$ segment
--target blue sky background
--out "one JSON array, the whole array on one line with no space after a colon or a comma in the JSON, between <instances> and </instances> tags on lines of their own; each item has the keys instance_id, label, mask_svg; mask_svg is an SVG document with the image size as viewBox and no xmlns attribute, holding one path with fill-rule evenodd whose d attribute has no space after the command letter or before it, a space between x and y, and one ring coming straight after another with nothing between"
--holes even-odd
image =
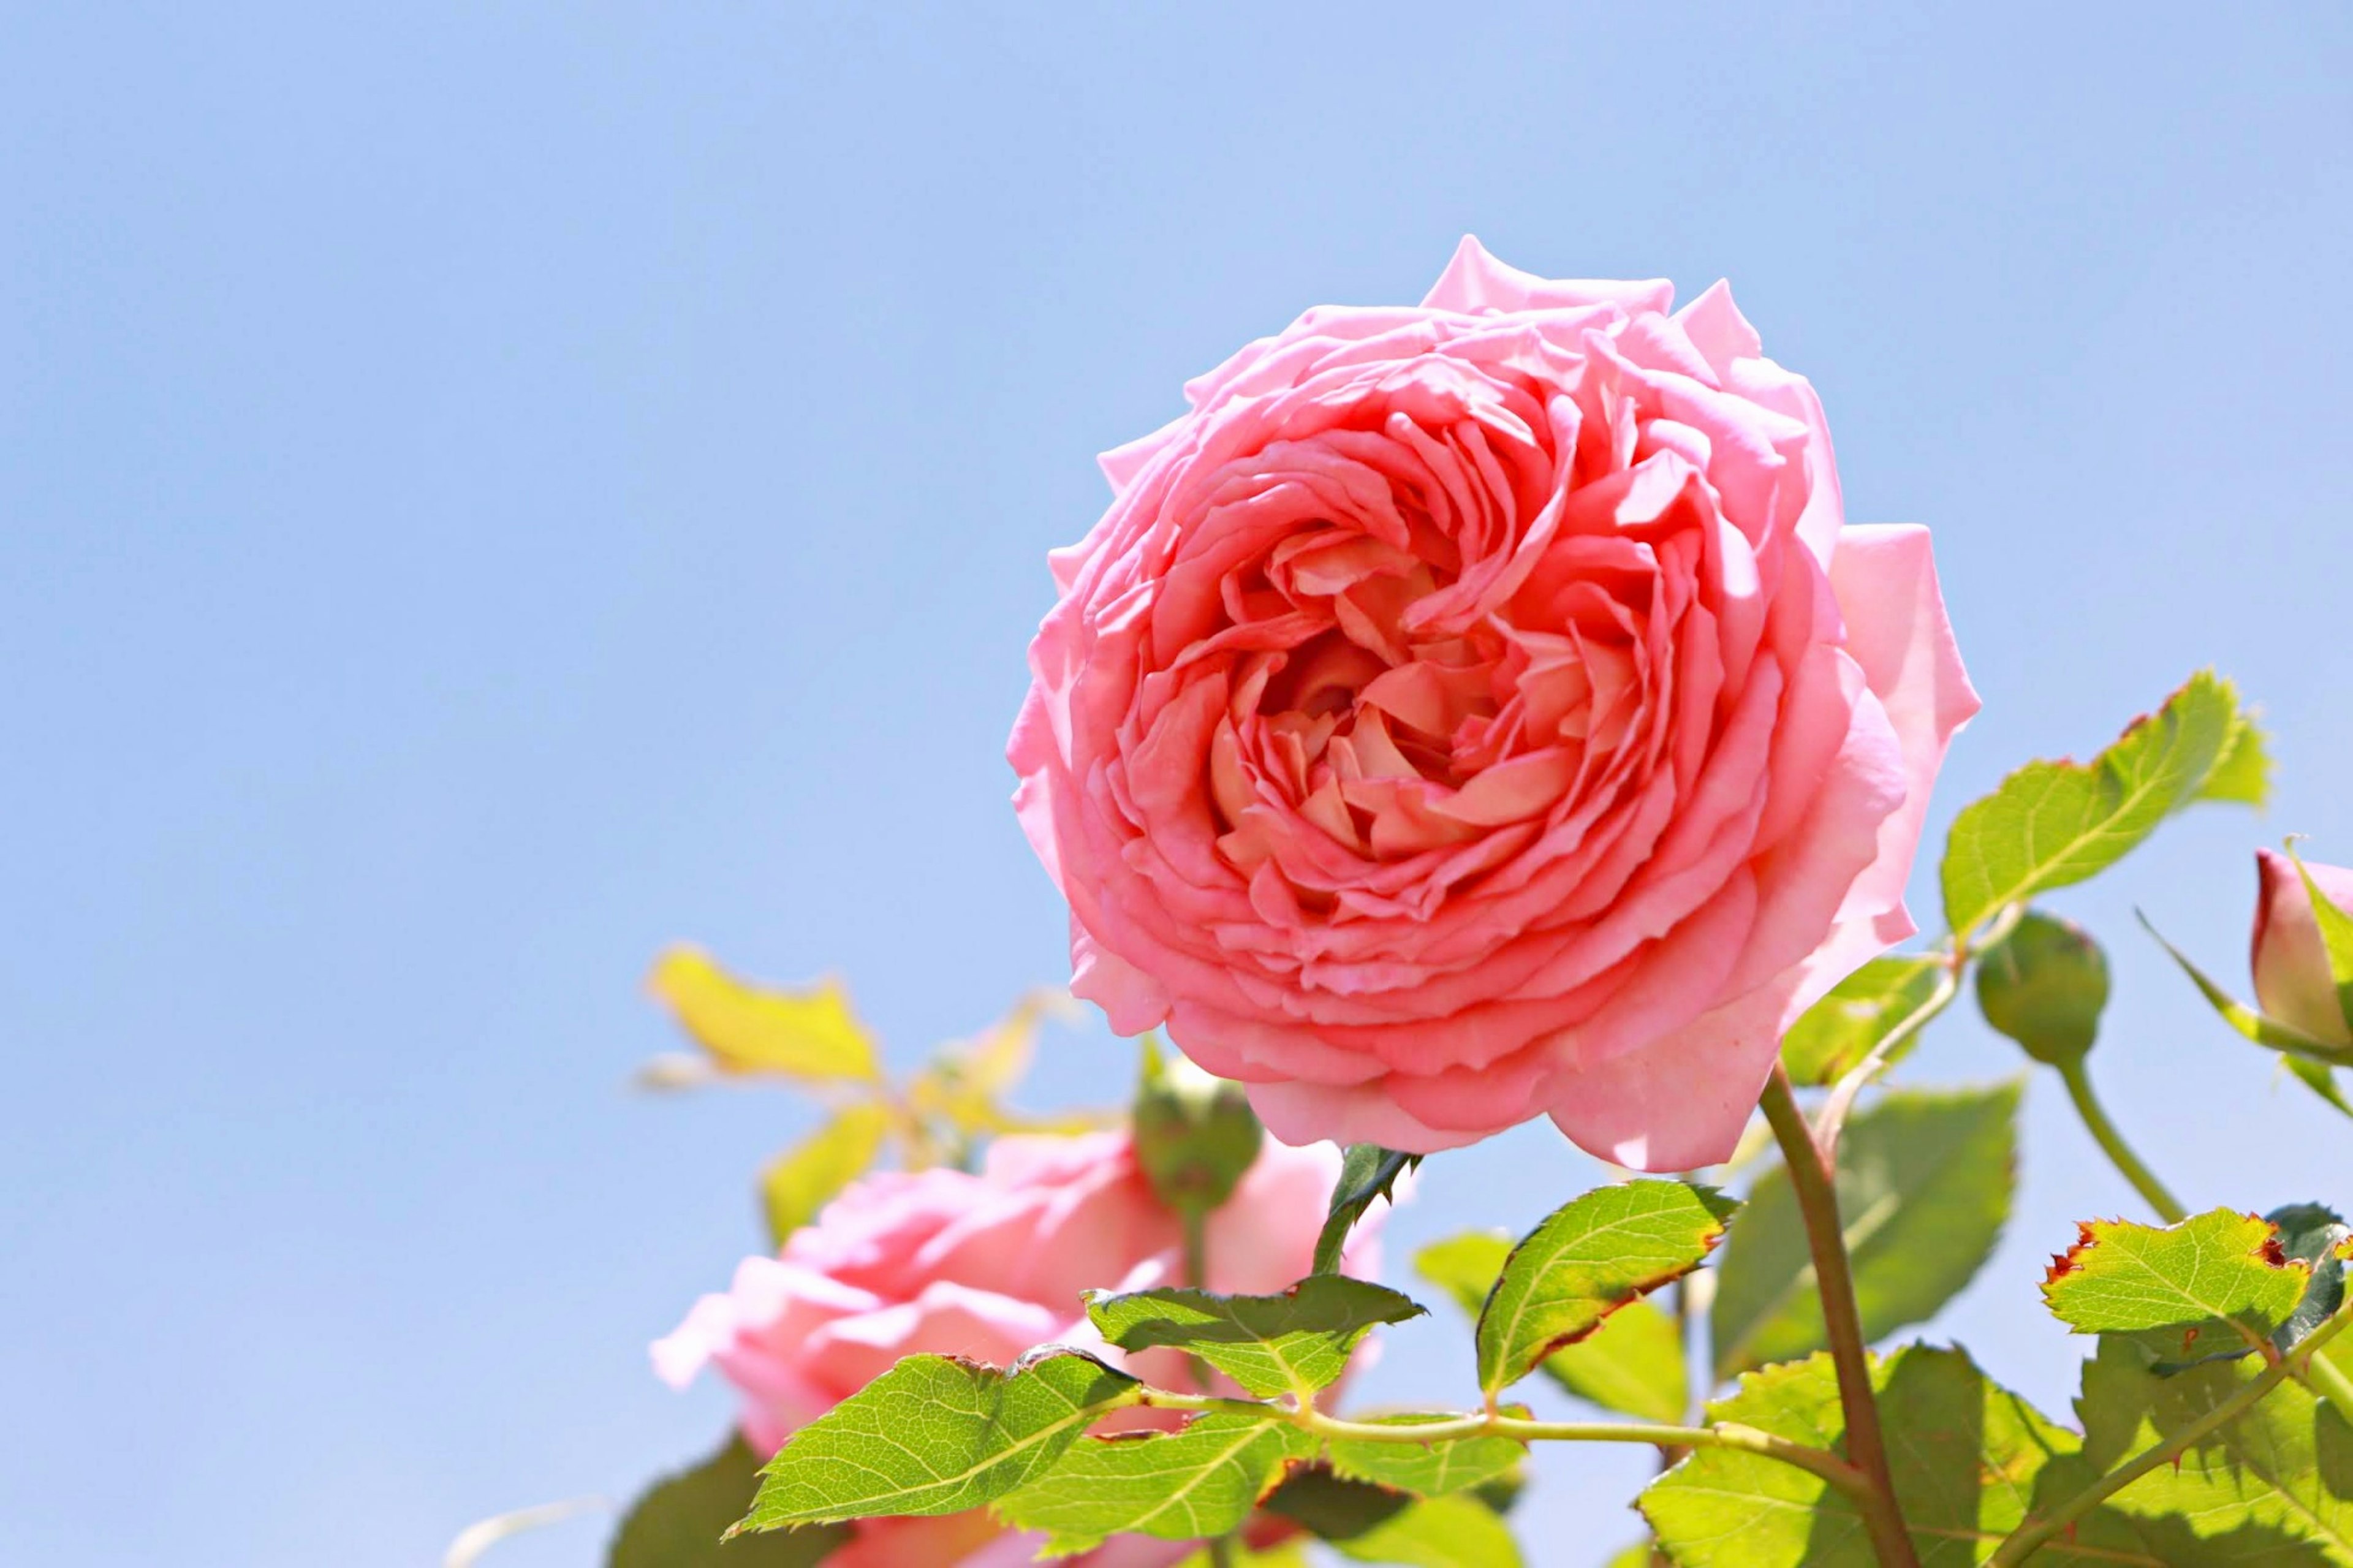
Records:
<instances>
[{"instance_id":1,"label":"blue sky background","mask_svg":"<svg viewBox=\"0 0 2353 1568\"><path fill-rule=\"evenodd\" d=\"M2110 938L2122 994L2095 1067L2124 1121L2193 1203L2353 1200L2353 1132L2235 1043L2129 922L2135 902L2242 987L2253 846L2295 829L2353 863L2348 495L2353 495L2353 16L2338 5L1705 6L562 5L249 5L0 7L0 1560L82 1564L417 1565L478 1515L582 1491L621 1494L712 1441L728 1400L658 1386L642 1349L756 1241L749 1175L805 1117L781 1096L633 1097L627 1075L671 1037L638 982L656 949L682 935L775 978L842 970L902 1062L1064 969L1060 905L1016 832L1001 755L1053 546L1079 536L1104 499L1092 456L1173 414L1181 381L1314 302L1415 300L1466 229L1534 271L1733 281L1773 355L1814 378L1831 410L1852 517L1929 521L1986 713L1956 747L1935 823L2025 757L2092 748L2197 665L2216 662L2269 707L2284 769L2268 816L2213 807L2177 825L2109 882L2054 900ZM2031 1289L2075 1216L2134 1210L2045 1081L2035 1084L2019 1211L1999 1258L1933 1331L1965 1336L1993 1372L2063 1412L2077 1355ZM1534 1130L1434 1163L1399 1241L1535 1217L1595 1175L1565 1143ZM1545 1563L1597 1562L1624 1536L1639 1454L1553 1452L1525 1508ZM1429 1324L1398 1333L1373 1393L1448 1398L1468 1386L1460 1334ZM1126 1049L1083 1031L1059 1036L1036 1098L1103 1099L1126 1080ZM1963 1018L1936 1030L1909 1075L1976 1079L2013 1070L2008 1048ZM581 1522L501 1550L501 1568L594 1563L605 1526Z\"/></svg>"}]
</instances>

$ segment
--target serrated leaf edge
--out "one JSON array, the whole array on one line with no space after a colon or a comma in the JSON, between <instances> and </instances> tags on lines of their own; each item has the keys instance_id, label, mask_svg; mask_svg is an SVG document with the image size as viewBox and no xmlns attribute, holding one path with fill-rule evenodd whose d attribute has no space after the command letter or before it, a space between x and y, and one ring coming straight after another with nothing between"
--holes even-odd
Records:
<instances>
[{"instance_id":1,"label":"serrated leaf edge","mask_svg":"<svg viewBox=\"0 0 2353 1568\"><path fill-rule=\"evenodd\" d=\"M1532 1374L1555 1353L1592 1337L1616 1312L1698 1269L1721 1244L1741 1204L1711 1184L1687 1182L1672 1182L1698 1194L1703 1207L1714 1216L1714 1226L1702 1233L1700 1256L1688 1264L1636 1284L1623 1298L1609 1303L1585 1327L1556 1337L1519 1358L1526 1364L1484 1390L1492 1405L1494 1394ZM1474 1343L1515 1259L1553 1216L1549 1215L1508 1251L1474 1323ZM1513 1328L1502 1337L1508 1343L1525 1317L1529 1306L1525 1300L1514 1316ZM1725 1205L1722 1213L1716 1212L1719 1200Z\"/></svg>"}]
</instances>

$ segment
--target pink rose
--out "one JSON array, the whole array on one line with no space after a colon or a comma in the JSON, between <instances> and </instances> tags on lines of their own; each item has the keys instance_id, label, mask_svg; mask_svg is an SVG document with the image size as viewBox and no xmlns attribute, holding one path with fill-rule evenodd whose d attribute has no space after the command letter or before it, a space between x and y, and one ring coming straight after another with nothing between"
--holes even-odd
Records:
<instances>
[{"instance_id":1,"label":"pink rose","mask_svg":"<svg viewBox=\"0 0 2353 1568\"><path fill-rule=\"evenodd\" d=\"M2251 943L2251 963L2257 1001L2263 1013L2327 1044L2353 1046L2353 1035L2341 1008L2313 903L2294 862L2288 856L2265 848L2258 850L2259 895ZM2341 909L2353 910L2353 869L2306 861L2306 866L2325 896Z\"/></svg>"},{"instance_id":2,"label":"pink rose","mask_svg":"<svg viewBox=\"0 0 2353 1568\"><path fill-rule=\"evenodd\" d=\"M1126 1034L1162 1025L1202 1067L1241 1082L1275 1133L1432 1152L1548 1113L1581 1146L1638 1169L1689 1169L1729 1154L1790 1021L1845 973L1915 931L1901 897L1945 744L1978 705L1957 654L1923 529L1844 526L1830 438L1811 386L1767 359L1722 284L1672 315L1666 282L1548 281L1502 265L1469 238L1420 307L1318 308L1187 386L1191 412L1103 460L1117 499L1084 541L1052 558L1060 595L1029 650L1034 680L1009 745L1023 828L1071 905L1074 986Z\"/></svg>"},{"instance_id":3,"label":"pink rose","mask_svg":"<svg viewBox=\"0 0 2353 1568\"><path fill-rule=\"evenodd\" d=\"M703 1296L675 1331L651 1347L658 1374L681 1387L710 1363L743 1392L742 1432L762 1456L775 1453L789 1435L906 1355L925 1352L965 1356L1004 1366L1044 1342L1079 1343L1167 1386L1190 1386L1182 1356L1166 1349L1124 1358L1106 1348L1086 1321L1079 1295L1088 1288L1142 1289L1180 1278L1180 1222L1154 1195L1123 1132L1071 1138L1016 1137L996 1141L979 1174L945 1169L872 1174L855 1184L786 1242L780 1257L746 1258L728 1293ZM1228 1293L1272 1293L1304 1276L1339 1168L1339 1152L1327 1145L1295 1150L1270 1142L1227 1204L1208 1220L1208 1287ZM987 1568L1031 1561L1039 1538L1007 1535L983 1512L937 1518L861 1521L855 1540L828 1559L828 1568L881 1568L915 1563ZM1077 1561L1089 1568L1155 1568L1185 1556L1188 1545L1124 1536ZM1351 1270L1374 1263L1369 1234L1350 1254Z\"/></svg>"}]
</instances>

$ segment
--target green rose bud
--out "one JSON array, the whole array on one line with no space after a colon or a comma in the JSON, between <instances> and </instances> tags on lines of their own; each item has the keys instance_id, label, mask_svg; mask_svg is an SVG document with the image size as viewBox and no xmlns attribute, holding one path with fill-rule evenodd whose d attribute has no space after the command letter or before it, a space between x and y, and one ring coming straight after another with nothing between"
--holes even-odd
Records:
<instances>
[{"instance_id":1,"label":"green rose bud","mask_svg":"<svg viewBox=\"0 0 2353 1568\"><path fill-rule=\"evenodd\" d=\"M2060 1068L2079 1060L2091 1049L2109 992L2108 966L2098 942L2073 922L2029 910L2007 937L1982 955L1977 968L1977 994L1985 1018L1998 1030L2014 1040L2035 1060Z\"/></svg>"},{"instance_id":2,"label":"green rose bud","mask_svg":"<svg viewBox=\"0 0 2353 1568\"><path fill-rule=\"evenodd\" d=\"M1143 1074L1133 1114L1134 1144L1139 1163L1159 1199L1188 1218L1205 1215L1225 1203L1260 1152L1264 1131L1249 1106L1241 1086L1211 1077L1184 1058L1168 1060L1148 1036L1145 1040Z\"/></svg>"}]
</instances>

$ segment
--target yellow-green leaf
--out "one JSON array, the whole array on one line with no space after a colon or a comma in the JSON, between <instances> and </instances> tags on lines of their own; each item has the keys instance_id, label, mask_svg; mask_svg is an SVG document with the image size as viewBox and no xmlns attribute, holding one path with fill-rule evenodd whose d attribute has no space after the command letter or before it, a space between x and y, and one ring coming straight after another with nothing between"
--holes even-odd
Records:
<instances>
[{"instance_id":1,"label":"yellow-green leaf","mask_svg":"<svg viewBox=\"0 0 2353 1568\"><path fill-rule=\"evenodd\" d=\"M976 1036L943 1046L931 1064L909 1083L909 1100L920 1114L943 1118L968 1135L996 1133L1012 1130L1020 1120L1008 1113L1001 1100L1027 1075L1041 1026L1047 1018L1065 1015L1073 1005L1067 992L1057 988L1039 988L1023 994L1003 1017Z\"/></svg>"},{"instance_id":2,"label":"yellow-green leaf","mask_svg":"<svg viewBox=\"0 0 2353 1568\"><path fill-rule=\"evenodd\" d=\"M2031 763L2006 778L1994 793L1962 808L1950 829L1941 878L1947 921L1954 931L1967 933L2001 909L2042 891L2080 882L2104 869L2147 838L2165 817L2199 798L2247 728L2234 687L2209 671L2201 671L2178 690L2155 713L2137 720L2087 765L2069 761ZM2245 788L2238 773L2226 776L2226 787Z\"/></svg>"},{"instance_id":3,"label":"yellow-green leaf","mask_svg":"<svg viewBox=\"0 0 2353 1568\"><path fill-rule=\"evenodd\" d=\"M1802 1087L1827 1087L1864 1058L1879 1041L1909 1018L1936 993L1944 960L1934 954L1909 954L1873 958L1842 981L1792 1025L1782 1043L1782 1059L1793 1083Z\"/></svg>"},{"instance_id":4,"label":"yellow-green leaf","mask_svg":"<svg viewBox=\"0 0 2353 1568\"><path fill-rule=\"evenodd\" d=\"M2079 1332L2150 1335L2149 1347L2170 1359L2186 1360L2215 1352L2239 1352L2261 1342L2293 1314L2312 1279L2310 1265L2284 1254L2276 1226L2255 1215L2219 1208L2161 1229L2122 1220L2084 1223L2074 1246L2054 1258L2042 1289L2052 1312Z\"/></svg>"},{"instance_id":5,"label":"yellow-green leaf","mask_svg":"<svg viewBox=\"0 0 2353 1568\"><path fill-rule=\"evenodd\" d=\"M1500 1515L1476 1496L1456 1494L1420 1501L1401 1492L1318 1467L1295 1470L1264 1502L1266 1512L1298 1523L1345 1560L1405 1568L1516 1568L1521 1560L1516 1543Z\"/></svg>"},{"instance_id":6,"label":"yellow-green leaf","mask_svg":"<svg viewBox=\"0 0 2353 1568\"><path fill-rule=\"evenodd\" d=\"M662 954L649 977L649 987L670 1006L681 1026L724 1072L749 1074L773 1073L809 1080L849 1079L872 1082L881 1076L875 1041L851 1012L847 991L839 981L828 979L813 987L795 991L751 984L729 974L699 949L680 945Z\"/></svg>"},{"instance_id":7,"label":"yellow-green leaf","mask_svg":"<svg viewBox=\"0 0 2353 1568\"><path fill-rule=\"evenodd\" d=\"M1519 1568L1524 1559L1507 1524L1500 1516L1473 1498L1455 1494L1414 1502L1355 1535L1328 1542L1336 1553L1350 1561L1401 1568Z\"/></svg>"},{"instance_id":8,"label":"yellow-green leaf","mask_svg":"<svg viewBox=\"0 0 2353 1568\"><path fill-rule=\"evenodd\" d=\"M809 1137L769 1163L760 1176L763 1205L773 1242L779 1247L791 1234L815 1216L833 1197L871 1166L892 1124L889 1111L879 1104L866 1103L847 1107Z\"/></svg>"},{"instance_id":9,"label":"yellow-green leaf","mask_svg":"<svg viewBox=\"0 0 2353 1568\"><path fill-rule=\"evenodd\" d=\"M1679 1423L1685 1417L1690 1395L1682 1336L1673 1319L1646 1300L1636 1300L1608 1316L1592 1334L1546 1357L1538 1369L1573 1395L1604 1408L1662 1423ZM1413 1264L1421 1277L1446 1291L1466 1312L1477 1318L1513 1245L1504 1234L1472 1232L1432 1244L1417 1254Z\"/></svg>"},{"instance_id":10,"label":"yellow-green leaf","mask_svg":"<svg viewBox=\"0 0 2353 1568\"><path fill-rule=\"evenodd\" d=\"M1423 1314L1425 1309L1396 1291L1344 1275L1314 1275L1278 1295L1222 1295L1190 1288L1158 1288L1124 1295L1092 1289L1084 1297L1088 1318L1107 1342L1127 1351L1179 1347L1222 1371L1254 1395L1311 1395L1339 1378L1358 1342L1375 1326L1399 1322Z\"/></svg>"},{"instance_id":11,"label":"yellow-green leaf","mask_svg":"<svg viewBox=\"0 0 2353 1568\"><path fill-rule=\"evenodd\" d=\"M2273 763L2267 750L2267 736L2258 723L2259 710L2242 709L2224 750L2200 793L2200 799L2259 806L2267 804Z\"/></svg>"},{"instance_id":12,"label":"yellow-green leaf","mask_svg":"<svg viewBox=\"0 0 2353 1568\"><path fill-rule=\"evenodd\" d=\"M1490 1395L1523 1377L1551 1354L1592 1334L1609 1316L1640 1297L1693 1270L1716 1245L1738 1204L1710 1187L1673 1181L1641 1180L1596 1189L1556 1210L1511 1252L1481 1312L1476 1335L1481 1384Z\"/></svg>"},{"instance_id":13,"label":"yellow-green leaf","mask_svg":"<svg viewBox=\"0 0 2353 1568\"><path fill-rule=\"evenodd\" d=\"M1010 1526L1046 1532L1045 1556L1063 1556L1091 1550L1113 1534L1142 1534L1174 1540L1206 1539L1238 1529L1289 1466L1313 1457L1317 1439L1282 1420L1236 1414L1201 1415L1176 1432L1132 1432L1079 1441L1026 1485L996 1501L993 1510Z\"/></svg>"},{"instance_id":14,"label":"yellow-green leaf","mask_svg":"<svg viewBox=\"0 0 2353 1568\"><path fill-rule=\"evenodd\" d=\"M768 1466L751 1511L736 1530L772 1530L875 1517L954 1513L987 1504L1045 1472L1104 1414L1137 1403L1139 1383L1080 1352L1049 1348L1006 1370L950 1356L911 1355L794 1434Z\"/></svg>"}]
</instances>

